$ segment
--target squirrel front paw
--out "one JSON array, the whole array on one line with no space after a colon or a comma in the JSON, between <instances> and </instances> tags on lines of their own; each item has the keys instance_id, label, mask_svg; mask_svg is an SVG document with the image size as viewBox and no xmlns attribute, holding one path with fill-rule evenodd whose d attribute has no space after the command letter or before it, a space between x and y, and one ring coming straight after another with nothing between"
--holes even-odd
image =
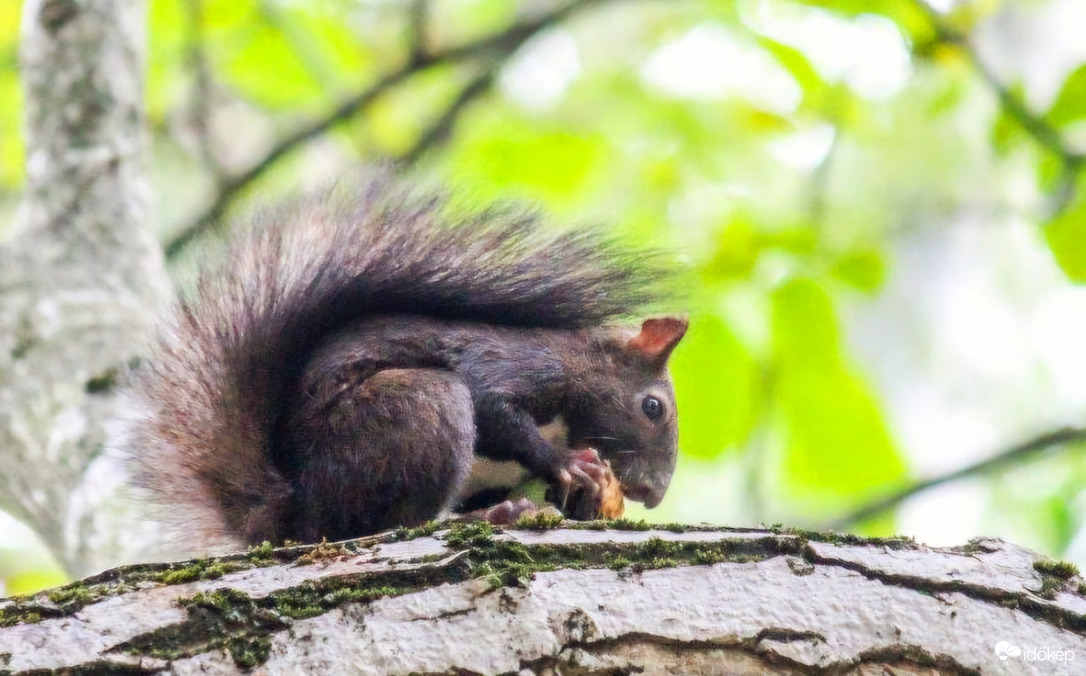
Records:
<instances>
[{"instance_id":1,"label":"squirrel front paw","mask_svg":"<svg viewBox=\"0 0 1086 676\"><path fill-rule=\"evenodd\" d=\"M506 500L491 507L471 512L469 516L474 516L494 525L511 525L517 523L521 517L530 517L538 513L549 511L557 516L559 515L553 506L540 507L527 498L522 498L516 501Z\"/></svg>"},{"instance_id":2,"label":"squirrel front paw","mask_svg":"<svg viewBox=\"0 0 1086 676\"><path fill-rule=\"evenodd\" d=\"M566 460L566 464L557 474L557 479L547 498L556 503L565 516L573 519L588 520L599 518L616 519L623 514L624 504L621 485L612 471L608 462L601 459L597 451L590 447L576 452Z\"/></svg>"}]
</instances>

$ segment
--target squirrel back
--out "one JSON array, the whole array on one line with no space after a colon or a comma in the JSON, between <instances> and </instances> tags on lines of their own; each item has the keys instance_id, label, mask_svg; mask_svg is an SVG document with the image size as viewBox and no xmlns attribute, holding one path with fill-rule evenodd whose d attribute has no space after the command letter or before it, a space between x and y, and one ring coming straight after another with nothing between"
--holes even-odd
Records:
<instances>
[{"instance_id":1,"label":"squirrel back","mask_svg":"<svg viewBox=\"0 0 1086 676\"><path fill-rule=\"evenodd\" d=\"M442 195L422 195L385 174L300 197L256 212L251 227L237 237L220 264L202 270L191 293L181 299L162 323L147 362L134 374L133 412L123 444L136 464L137 482L150 489L160 504L193 520L209 546L235 544L244 534L265 532L291 508L293 484L276 457L276 440L296 383L315 346L353 322L378 315L407 315L510 327L578 330L632 314L652 300L660 270L642 252L620 246L591 229L557 232L545 228L534 214L497 206L471 214L456 214Z\"/></svg>"}]
</instances>

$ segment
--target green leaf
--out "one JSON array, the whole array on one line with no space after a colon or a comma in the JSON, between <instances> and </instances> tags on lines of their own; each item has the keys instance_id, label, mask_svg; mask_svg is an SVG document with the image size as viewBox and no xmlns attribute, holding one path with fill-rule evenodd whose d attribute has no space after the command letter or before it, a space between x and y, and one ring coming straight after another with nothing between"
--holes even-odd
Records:
<instances>
[{"instance_id":1,"label":"green leaf","mask_svg":"<svg viewBox=\"0 0 1086 676\"><path fill-rule=\"evenodd\" d=\"M760 257L769 252L776 252L800 260L816 252L819 244L817 232L809 226L802 224L770 229L758 223L750 215L742 213L731 217L715 238L716 248L702 270L707 281L716 282L751 278Z\"/></svg>"},{"instance_id":2,"label":"green leaf","mask_svg":"<svg viewBox=\"0 0 1086 676\"><path fill-rule=\"evenodd\" d=\"M1021 125L1005 108L1000 107L994 117L990 133L990 141L997 155L1004 156L1019 142L1026 137Z\"/></svg>"},{"instance_id":3,"label":"green leaf","mask_svg":"<svg viewBox=\"0 0 1086 676\"><path fill-rule=\"evenodd\" d=\"M755 38L758 44L774 58L781 66L787 70L800 86L803 92L803 104L807 109L815 111L824 111L827 87L826 83L802 51L773 39L760 35Z\"/></svg>"},{"instance_id":4,"label":"green leaf","mask_svg":"<svg viewBox=\"0 0 1086 676\"><path fill-rule=\"evenodd\" d=\"M1062 89L1046 115L1048 121L1057 126L1061 127L1086 118L1086 64L1083 64L1070 74L1064 82Z\"/></svg>"},{"instance_id":5,"label":"green leaf","mask_svg":"<svg viewBox=\"0 0 1086 676\"><path fill-rule=\"evenodd\" d=\"M717 317L706 314L693 317L688 331L671 361L670 368L675 384L680 423L680 446L684 454L704 459L717 457L723 452L740 444L747 439L759 414L759 400L757 394L758 366L732 331Z\"/></svg>"},{"instance_id":6,"label":"green leaf","mask_svg":"<svg viewBox=\"0 0 1086 676\"><path fill-rule=\"evenodd\" d=\"M762 236L766 248L774 249L797 256L808 256L817 252L820 244L818 231L808 224L799 223L764 232Z\"/></svg>"},{"instance_id":7,"label":"green leaf","mask_svg":"<svg viewBox=\"0 0 1086 676\"><path fill-rule=\"evenodd\" d=\"M204 27L212 34L226 32L241 31L250 27L251 23L258 20L258 0L205 0L202 15Z\"/></svg>"},{"instance_id":8,"label":"green leaf","mask_svg":"<svg viewBox=\"0 0 1086 676\"><path fill-rule=\"evenodd\" d=\"M491 124L475 128L461 140L464 144L463 150L457 153L454 174L468 178L473 188L506 196L512 195L544 200L552 207L567 205L589 188L589 177L604 158L604 139L596 133L580 133L558 125L542 125L538 120L529 122L518 116L496 118Z\"/></svg>"},{"instance_id":9,"label":"green leaf","mask_svg":"<svg viewBox=\"0 0 1086 676\"><path fill-rule=\"evenodd\" d=\"M886 276L886 265L885 260L881 252L875 249L863 249L849 252L836 261L832 269L832 275L859 291L870 292L878 290L882 285Z\"/></svg>"},{"instance_id":10,"label":"green leaf","mask_svg":"<svg viewBox=\"0 0 1086 676\"><path fill-rule=\"evenodd\" d=\"M832 301L823 288L810 280L795 279L776 289L772 295L772 325L776 355L781 368L787 370L817 369L836 372L841 370L840 337Z\"/></svg>"},{"instance_id":11,"label":"green leaf","mask_svg":"<svg viewBox=\"0 0 1086 676\"><path fill-rule=\"evenodd\" d=\"M968 79L961 77L957 77L953 70L948 68L943 82L936 84L937 89L925 108L926 115L934 118L955 111L963 101L967 88Z\"/></svg>"},{"instance_id":12,"label":"green leaf","mask_svg":"<svg viewBox=\"0 0 1086 676\"><path fill-rule=\"evenodd\" d=\"M817 496L835 495L852 497L876 492L900 481L907 474L904 461L894 445L875 396L849 366L842 355L839 329L830 297L823 288L809 280L793 280L773 293L773 324L778 363L776 397L783 420L786 445L782 474L786 484L795 493L806 493Z\"/></svg>"},{"instance_id":13,"label":"green leaf","mask_svg":"<svg viewBox=\"0 0 1086 676\"><path fill-rule=\"evenodd\" d=\"M290 41L281 30L266 23L250 26L241 45L222 56L223 77L244 95L260 104L270 107L292 107L312 101L321 95L321 89L300 62Z\"/></svg>"},{"instance_id":14,"label":"green leaf","mask_svg":"<svg viewBox=\"0 0 1086 676\"><path fill-rule=\"evenodd\" d=\"M1045 532L1048 546L1057 551L1063 551L1068 547L1081 526L1079 514L1073 505L1079 491L1075 490L1069 495L1061 491L1044 499L1039 506L1043 512L1043 516L1032 523L1037 524L1044 524L1039 527Z\"/></svg>"},{"instance_id":15,"label":"green leaf","mask_svg":"<svg viewBox=\"0 0 1086 676\"><path fill-rule=\"evenodd\" d=\"M764 241L756 230L754 225L749 219L738 217L729 221L716 238L717 245L711 259L701 268L707 281L725 281L750 277L763 248Z\"/></svg>"},{"instance_id":16,"label":"green leaf","mask_svg":"<svg viewBox=\"0 0 1086 676\"><path fill-rule=\"evenodd\" d=\"M1048 245L1060 267L1070 280L1077 283L1086 283L1086 199L1080 189L1076 196L1068 206L1044 226L1043 232Z\"/></svg>"},{"instance_id":17,"label":"green leaf","mask_svg":"<svg viewBox=\"0 0 1086 676\"><path fill-rule=\"evenodd\" d=\"M315 11L315 8L303 3L281 9L275 24L281 30L300 60L312 77L326 84L336 83L345 89L356 86L360 74L368 72L370 57L353 30L343 22L342 17L330 12Z\"/></svg>"}]
</instances>

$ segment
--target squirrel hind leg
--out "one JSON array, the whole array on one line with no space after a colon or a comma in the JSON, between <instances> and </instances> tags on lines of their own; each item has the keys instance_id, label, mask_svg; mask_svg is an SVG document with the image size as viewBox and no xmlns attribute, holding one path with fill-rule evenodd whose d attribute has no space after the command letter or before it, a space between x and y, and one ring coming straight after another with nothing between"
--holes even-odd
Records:
<instances>
[{"instance_id":1,"label":"squirrel hind leg","mask_svg":"<svg viewBox=\"0 0 1086 676\"><path fill-rule=\"evenodd\" d=\"M348 539L401 526L414 526L436 517L455 502L472 468L475 431L472 397L466 384L451 371L432 369L391 369L380 371L359 382L344 383L343 378L321 378L326 385L306 393L293 415L288 434L300 460L295 492L296 537L303 541Z\"/></svg>"}]
</instances>

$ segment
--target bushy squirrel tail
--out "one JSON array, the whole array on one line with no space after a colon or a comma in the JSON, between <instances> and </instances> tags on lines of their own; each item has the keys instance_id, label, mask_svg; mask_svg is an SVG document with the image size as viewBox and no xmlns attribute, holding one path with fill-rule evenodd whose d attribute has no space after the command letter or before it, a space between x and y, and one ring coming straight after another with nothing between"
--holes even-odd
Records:
<instances>
[{"instance_id":1,"label":"bushy squirrel tail","mask_svg":"<svg viewBox=\"0 0 1086 676\"><path fill-rule=\"evenodd\" d=\"M256 212L252 227L237 238L222 261L201 271L192 292L181 298L162 323L147 361L136 373L123 449L135 462L137 480L168 513L190 522L184 527L210 548L232 546L274 532L289 504L291 486L275 462L275 432L290 387L315 345L347 324L364 316L396 313L530 327L573 328L593 326L634 312L652 300L659 268L642 252L618 245L590 229L558 232L545 228L535 214L505 207L460 214L442 195L425 195L384 174L346 183Z\"/></svg>"}]
</instances>

